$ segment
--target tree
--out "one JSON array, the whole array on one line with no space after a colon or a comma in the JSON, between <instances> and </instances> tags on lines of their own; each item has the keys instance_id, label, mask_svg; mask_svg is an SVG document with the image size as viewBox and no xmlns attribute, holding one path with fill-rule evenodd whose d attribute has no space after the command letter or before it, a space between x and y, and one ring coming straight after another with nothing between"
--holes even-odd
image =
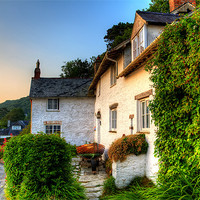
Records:
<instances>
[{"instance_id":1,"label":"tree","mask_svg":"<svg viewBox=\"0 0 200 200\"><path fill-rule=\"evenodd\" d=\"M104 36L104 40L107 44L107 49L110 50L110 49L115 47L116 46L120 43L124 41L129 38L130 38L132 30L133 24L131 23L123 23L121 22L117 24L119 25L113 25L112 28L111 28L107 30L107 34Z\"/></svg>"},{"instance_id":2,"label":"tree","mask_svg":"<svg viewBox=\"0 0 200 200\"><path fill-rule=\"evenodd\" d=\"M149 4L149 8L145 9L145 11L156 12L168 13L170 12L169 7L169 0L151 0L151 3ZM198 6L200 4L200 0L196 0L196 5Z\"/></svg>"},{"instance_id":3,"label":"tree","mask_svg":"<svg viewBox=\"0 0 200 200\"><path fill-rule=\"evenodd\" d=\"M15 122L19 120L24 120L25 116L24 111L20 108L15 108L13 109L4 116L0 121L0 126L1 128L5 128L7 125L8 120L12 121L10 122Z\"/></svg>"},{"instance_id":4,"label":"tree","mask_svg":"<svg viewBox=\"0 0 200 200\"><path fill-rule=\"evenodd\" d=\"M7 108L0 108L0 121L9 111Z\"/></svg>"},{"instance_id":5,"label":"tree","mask_svg":"<svg viewBox=\"0 0 200 200\"><path fill-rule=\"evenodd\" d=\"M89 78L93 77L93 67L94 57L92 57L90 63L86 58L83 62L82 60L78 58L75 60L69 61L64 63L66 64L61 67L62 73L59 75L63 78Z\"/></svg>"}]
</instances>

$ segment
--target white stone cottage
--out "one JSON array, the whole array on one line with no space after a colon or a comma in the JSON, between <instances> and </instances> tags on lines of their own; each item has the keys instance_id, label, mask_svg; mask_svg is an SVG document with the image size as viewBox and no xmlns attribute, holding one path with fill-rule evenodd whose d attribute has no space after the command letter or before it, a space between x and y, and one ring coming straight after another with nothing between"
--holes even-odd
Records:
<instances>
[{"instance_id":1,"label":"white stone cottage","mask_svg":"<svg viewBox=\"0 0 200 200\"><path fill-rule=\"evenodd\" d=\"M61 136L65 138L66 141L72 144L81 145L89 142L93 142L94 115L94 103L95 99L94 96L88 93L88 88L91 83L92 79L76 79L54 78L41 78L40 75L39 60L37 66L35 70L35 75L31 82L30 94L31 104L31 133L35 134L39 132L43 132L48 134L57 132L61 133Z\"/></svg>"},{"instance_id":2,"label":"white stone cottage","mask_svg":"<svg viewBox=\"0 0 200 200\"><path fill-rule=\"evenodd\" d=\"M107 151L113 141L125 135L144 133L149 146L146 158L146 166L145 173L148 178L154 179L158 170L158 160L154 155L154 145L156 128L151 119L151 114L148 107L149 101L153 99L154 90L152 86L152 83L149 78L150 74L145 70L145 66L148 60L156 50L157 44L156 38L159 36L166 25L171 23L179 18L178 11L177 8L175 14L165 13L158 13L139 11L136 12L135 19L132 31L131 40L125 41L113 49L107 52L98 67L98 69L90 86L89 89L94 90L96 95L95 108L96 124L95 141L104 145L105 145ZM191 3L184 4L186 13L188 10L188 6L194 8ZM178 9L184 10L181 5Z\"/></svg>"}]
</instances>

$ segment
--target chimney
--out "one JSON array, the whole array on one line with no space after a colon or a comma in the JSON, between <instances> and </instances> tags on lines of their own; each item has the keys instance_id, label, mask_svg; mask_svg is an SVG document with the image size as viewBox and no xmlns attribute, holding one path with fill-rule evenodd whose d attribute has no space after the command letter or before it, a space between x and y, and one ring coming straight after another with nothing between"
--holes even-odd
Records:
<instances>
[{"instance_id":1,"label":"chimney","mask_svg":"<svg viewBox=\"0 0 200 200\"><path fill-rule=\"evenodd\" d=\"M10 126L11 122L12 121L8 120L7 125L8 129Z\"/></svg>"},{"instance_id":2,"label":"chimney","mask_svg":"<svg viewBox=\"0 0 200 200\"><path fill-rule=\"evenodd\" d=\"M94 74L96 74L96 72L97 72L99 67L101 63L101 60L99 56L98 56L94 64Z\"/></svg>"},{"instance_id":3,"label":"chimney","mask_svg":"<svg viewBox=\"0 0 200 200\"><path fill-rule=\"evenodd\" d=\"M40 77L40 72L41 74L40 69L40 65L39 58L36 63L36 67L34 73L34 79L39 79Z\"/></svg>"},{"instance_id":4,"label":"chimney","mask_svg":"<svg viewBox=\"0 0 200 200\"><path fill-rule=\"evenodd\" d=\"M196 1L194 0L169 0L170 13L171 12L173 11L185 3L189 2L190 3L194 6L196 7Z\"/></svg>"}]
</instances>

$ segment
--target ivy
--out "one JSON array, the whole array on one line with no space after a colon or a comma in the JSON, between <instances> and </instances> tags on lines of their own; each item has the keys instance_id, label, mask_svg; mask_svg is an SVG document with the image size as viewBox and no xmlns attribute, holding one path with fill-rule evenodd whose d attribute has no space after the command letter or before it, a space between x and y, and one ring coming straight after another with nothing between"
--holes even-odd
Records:
<instances>
[{"instance_id":1,"label":"ivy","mask_svg":"<svg viewBox=\"0 0 200 200\"><path fill-rule=\"evenodd\" d=\"M189 177L196 177L196 175L200 173L200 58L200 11L196 10L191 16L184 17L179 21L167 26L161 35L158 44L158 49L149 63L147 69L151 71L151 80L155 89L155 95L154 100L150 103L150 107L155 125L158 127L157 136L155 143L156 149L155 153L160 158L160 167L158 181L162 184L171 180L176 176L178 179L180 173L184 174Z\"/></svg>"}]
</instances>

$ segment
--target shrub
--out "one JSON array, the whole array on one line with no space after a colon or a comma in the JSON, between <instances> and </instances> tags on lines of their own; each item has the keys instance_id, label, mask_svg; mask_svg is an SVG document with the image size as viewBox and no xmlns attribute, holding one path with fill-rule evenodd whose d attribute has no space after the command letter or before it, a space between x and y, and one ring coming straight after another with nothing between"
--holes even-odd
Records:
<instances>
[{"instance_id":1,"label":"shrub","mask_svg":"<svg viewBox=\"0 0 200 200\"><path fill-rule=\"evenodd\" d=\"M116 193L117 192L117 188L115 184L115 178L112 176L108 177L104 182L103 189L103 196L107 195L111 195Z\"/></svg>"},{"instance_id":2,"label":"shrub","mask_svg":"<svg viewBox=\"0 0 200 200\"><path fill-rule=\"evenodd\" d=\"M106 172L109 176L112 175L112 163L111 159L108 158L105 163L105 170Z\"/></svg>"},{"instance_id":3,"label":"shrub","mask_svg":"<svg viewBox=\"0 0 200 200\"><path fill-rule=\"evenodd\" d=\"M122 138L118 139L114 142L113 142L108 151L108 155L110 159L115 161L116 163L119 159L121 161L125 160L127 155L131 154L135 154L136 156L141 154L145 154L146 153L148 148L148 144L145 139L145 135L143 134L138 134L140 135L135 135L123 136Z\"/></svg>"},{"instance_id":4,"label":"shrub","mask_svg":"<svg viewBox=\"0 0 200 200\"><path fill-rule=\"evenodd\" d=\"M26 126L24 128L20 133L20 135L23 135L31 133L30 130L31 122L28 122L30 123Z\"/></svg>"},{"instance_id":5,"label":"shrub","mask_svg":"<svg viewBox=\"0 0 200 200\"><path fill-rule=\"evenodd\" d=\"M71 160L71 149L69 145L62 139L58 136L53 134L49 135L45 134L26 134L26 135L14 137L10 139L8 143L6 144L4 153L5 171L7 175L6 181L7 179L6 195L8 199L17 200L26 200L34 199L38 200L40 199L44 200L51 199L84 199L85 197L83 190L74 180L72 175Z\"/></svg>"}]
</instances>

